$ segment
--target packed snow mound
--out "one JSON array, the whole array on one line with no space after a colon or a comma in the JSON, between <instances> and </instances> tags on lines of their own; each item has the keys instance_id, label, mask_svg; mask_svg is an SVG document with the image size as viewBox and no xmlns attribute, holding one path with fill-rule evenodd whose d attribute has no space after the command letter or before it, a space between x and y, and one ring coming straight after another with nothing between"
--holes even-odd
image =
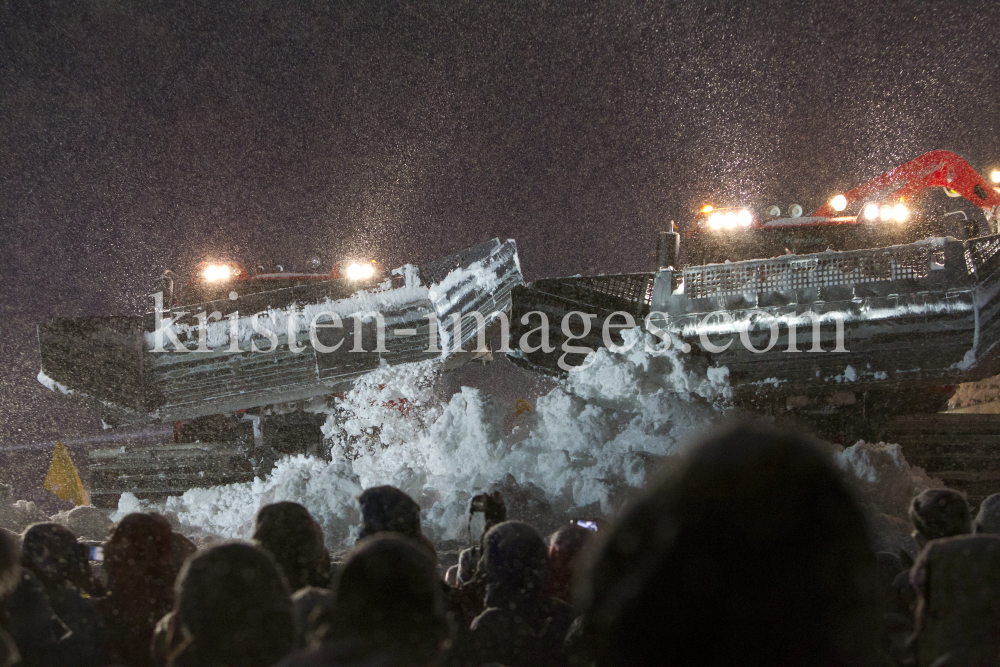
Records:
<instances>
[{"instance_id":1,"label":"packed snow mound","mask_svg":"<svg viewBox=\"0 0 1000 667\"><path fill-rule=\"evenodd\" d=\"M0 484L0 527L15 533L21 533L29 526L35 523L49 521L49 517L36 506L34 502L22 500L13 501L13 486L5 484Z\"/></svg>"},{"instance_id":2,"label":"packed snow mound","mask_svg":"<svg viewBox=\"0 0 1000 667\"><path fill-rule=\"evenodd\" d=\"M105 540L114 524L104 511L92 506L78 506L69 511L67 515L67 527L75 533L80 539L91 540Z\"/></svg>"},{"instance_id":3,"label":"packed snow mound","mask_svg":"<svg viewBox=\"0 0 1000 667\"><path fill-rule=\"evenodd\" d=\"M955 393L948 401L948 409L966 408L983 404L1000 402L1000 375L976 382L960 384Z\"/></svg>"},{"instance_id":4,"label":"packed snow mound","mask_svg":"<svg viewBox=\"0 0 1000 667\"><path fill-rule=\"evenodd\" d=\"M360 518L355 499L364 488L388 483L405 491L421 505L425 532L436 541L466 537L468 500L479 491L500 489L508 503L509 518L528 520L545 532L570 516L610 516L647 481L650 471L681 454L711 426L726 415L732 393L726 368L712 368L702 359L653 344L655 339L637 329L625 332L626 350L597 350L582 367L538 399L533 410L517 420L512 432L504 431L505 408L495 397L466 386L445 402L436 397L433 387L441 366L434 362L381 368L359 380L353 389L331 409L323 431L332 447L332 462L305 456L283 458L265 480L190 491L155 508L178 520L193 537L250 538L257 509L269 503L287 499L304 504L321 523L331 547L349 543L357 533ZM831 454L865 509L877 549L913 549L906 509L913 495L940 484L906 462L898 445L859 442L847 448L830 445ZM118 516L143 507L134 497L123 496Z\"/></svg>"},{"instance_id":5,"label":"packed snow mound","mask_svg":"<svg viewBox=\"0 0 1000 667\"><path fill-rule=\"evenodd\" d=\"M845 474L845 478L853 490L869 521L875 550L896 552L900 549L916 554L916 545L910 534L912 530L908 517L908 509L912 498L928 488L942 488L946 486L938 480L930 478L923 469L907 463L898 444L858 442L852 446L834 451L833 455L834 461Z\"/></svg>"},{"instance_id":6,"label":"packed snow mound","mask_svg":"<svg viewBox=\"0 0 1000 667\"><path fill-rule=\"evenodd\" d=\"M288 499L302 503L320 520L331 544L351 539L359 520L355 498L364 488L388 483L402 489L422 505L425 530L435 539L456 539L465 533L465 510L472 495L488 488L504 488L512 507L552 508L548 521L555 522L570 513L611 515L634 489L641 488L651 468L664 457L679 454L705 426L721 418L731 394L726 369L709 369L705 360L681 353L676 342L668 347L638 329L625 332L625 350L598 349L585 365L537 401L537 405L509 434L503 431L505 408L496 398L465 386L446 403L436 399L433 387L441 366L433 362L381 368L359 380L332 411L323 429L332 446L333 462L303 456L284 458L266 480L191 491L167 501L162 509L176 514L182 524L229 538L249 537L256 512L263 504ZM525 518L546 527L546 516L517 516L512 510L510 518Z\"/></svg>"}]
</instances>

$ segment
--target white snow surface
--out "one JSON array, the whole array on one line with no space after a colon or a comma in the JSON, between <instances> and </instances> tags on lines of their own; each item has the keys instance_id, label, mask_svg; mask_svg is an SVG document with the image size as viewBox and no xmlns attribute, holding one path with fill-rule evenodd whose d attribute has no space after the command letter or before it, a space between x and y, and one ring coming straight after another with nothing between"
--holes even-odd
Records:
<instances>
[{"instance_id":1,"label":"white snow surface","mask_svg":"<svg viewBox=\"0 0 1000 667\"><path fill-rule=\"evenodd\" d=\"M907 513L911 499L928 488L942 488L946 486L938 480L930 478L923 469L908 464L898 444L858 442L847 448L834 447L833 458L838 467L846 473L846 478L860 503L869 521L875 550L897 552L900 548L916 555L916 545L910 534L912 530Z\"/></svg>"},{"instance_id":2,"label":"white snow surface","mask_svg":"<svg viewBox=\"0 0 1000 667\"><path fill-rule=\"evenodd\" d=\"M327 298L316 303L296 304L283 308L269 308L258 313L240 315L233 321L227 319L206 321L205 326L175 323L178 312L164 312L165 329L170 328L188 348L197 341L201 328L207 350L250 350L254 341L261 344L259 349L268 350L271 344L262 329L272 332L280 344L295 343L301 345L310 343L310 332L313 325L331 325L333 314L339 319L342 327L350 330L352 317L368 323L377 312L386 316L387 329L392 329L391 312L406 306L426 309L427 316L433 312L439 317L448 312L472 289L489 294L499 287L501 280L489 258L472 263L469 267L453 269L438 283L425 286L417 284L417 269L410 264L394 271L405 277L405 286L393 288L388 280L368 290L361 290L346 298L335 300ZM166 349L173 349L166 331L145 333L147 345L152 350L160 343ZM450 334L448 326L441 326L442 350L448 350ZM483 313L489 319L490 313Z\"/></svg>"},{"instance_id":3,"label":"white snow surface","mask_svg":"<svg viewBox=\"0 0 1000 667\"><path fill-rule=\"evenodd\" d=\"M662 457L677 454L708 424L724 415L724 401L731 396L727 369L708 369L704 363L675 349L658 349L654 339L636 329L625 334L635 344L630 352L599 350L585 370L576 372L538 400L534 410L510 433L503 432L504 407L497 399L476 389L464 387L445 404L434 398L433 387L441 365L433 361L379 369L361 379L332 412L323 430L333 445L333 462L306 456L284 457L265 480L189 491L182 496L169 498L160 510L176 514L182 525L227 538L249 537L254 516L262 505L281 500L301 502L320 520L331 544L351 539L360 518L354 498L366 487L391 483L413 496L423 508L425 530L436 540L461 536L464 512L471 495L512 475L520 487L540 489L555 513L582 508L611 515L630 489L641 487L651 466ZM117 516L138 509L134 497L123 496Z\"/></svg>"},{"instance_id":4,"label":"white snow surface","mask_svg":"<svg viewBox=\"0 0 1000 667\"><path fill-rule=\"evenodd\" d=\"M477 389L464 387L447 402L436 400L433 389L441 365L433 361L380 369L363 378L331 411L323 430L333 445L333 462L303 455L283 458L268 477L247 483L192 490L152 508L165 512L194 537L250 538L255 514L262 505L286 499L304 504L321 523L331 547L351 543L361 521L355 498L367 487L390 483L408 493L422 506L425 532L434 539L454 539L465 535L465 509L472 494L502 482L541 497L554 515L565 517L567 512L613 515L629 495L644 484L652 467L681 453L711 425L727 415L726 402L732 395L727 368L707 368L705 362L677 350L657 348L656 339L636 329L624 332L626 343L635 343L630 351L598 350L584 370L576 371L546 394L509 434L503 431L504 407L497 399ZM831 445L831 455L857 494L871 523L877 548L911 548L906 512L911 496L938 483L904 461L899 445L860 442L846 449ZM124 493L115 519L144 507L133 495Z\"/></svg>"},{"instance_id":5,"label":"white snow surface","mask_svg":"<svg viewBox=\"0 0 1000 667\"><path fill-rule=\"evenodd\" d=\"M427 287L413 286L390 289L384 284L380 289L356 292L348 298L337 300L325 299L317 303L291 306L284 308L270 308L260 313L239 316L235 329L238 335L238 343L241 349L249 349L251 340L264 343L260 346L266 350L268 345L254 327L254 322L259 321L258 326L275 333L280 341L286 342L293 336L299 344L307 343L311 323L329 324L331 312L341 319L343 328L352 326L351 317L360 316L364 322L372 312L381 312L411 304L425 302L429 305L429 291ZM207 322L205 336L209 350L223 349L233 344L230 335L234 324L227 320ZM188 335L192 341L197 341L198 325L172 324L172 330L179 335ZM155 331L144 334L150 349L155 348L157 335ZM169 345L165 334L161 334L165 345ZM164 317L171 317L168 312Z\"/></svg>"},{"instance_id":6,"label":"white snow surface","mask_svg":"<svg viewBox=\"0 0 1000 667\"><path fill-rule=\"evenodd\" d=\"M71 395L75 392L64 385L56 381L45 374L43 370L38 372L37 379L41 384L53 392L58 392L67 395Z\"/></svg>"}]
</instances>

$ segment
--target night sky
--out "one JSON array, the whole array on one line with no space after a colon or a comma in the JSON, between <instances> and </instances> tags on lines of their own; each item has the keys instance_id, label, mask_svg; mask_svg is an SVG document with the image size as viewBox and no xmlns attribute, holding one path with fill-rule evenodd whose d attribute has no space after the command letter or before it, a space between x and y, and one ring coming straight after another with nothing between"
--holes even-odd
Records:
<instances>
[{"instance_id":1,"label":"night sky","mask_svg":"<svg viewBox=\"0 0 1000 667\"><path fill-rule=\"evenodd\" d=\"M69 439L76 459L85 460L84 438L102 435L97 418L80 408L64 405L37 383L36 321L51 317L148 311L155 279L167 267L187 276L197 261L217 257L303 268L315 256L328 268L340 257L363 254L393 266L425 262L494 236L517 239L525 277L651 270L655 233L707 202L756 206L800 204L810 212L834 194L933 148L954 149L983 173L1000 164L1000 2L625 3L621 2L361 2L339 3L40 1L0 0L0 449L0 480L16 485L17 495L58 507L40 487L54 438Z\"/></svg>"}]
</instances>

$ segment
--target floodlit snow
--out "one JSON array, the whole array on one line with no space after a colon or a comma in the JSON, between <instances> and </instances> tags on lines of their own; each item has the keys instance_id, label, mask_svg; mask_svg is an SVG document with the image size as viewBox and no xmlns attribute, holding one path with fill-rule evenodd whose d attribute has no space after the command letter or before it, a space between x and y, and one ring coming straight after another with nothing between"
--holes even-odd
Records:
<instances>
[{"instance_id":1,"label":"floodlit snow","mask_svg":"<svg viewBox=\"0 0 1000 667\"><path fill-rule=\"evenodd\" d=\"M386 312L409 305L426 304L429 311L430 305L428 288L419 286L408 286L399 288L365 291L360 291L347 298L338 300L325 299L317 303L285 308L272 308L257 314L245 315L238 318L235 326L240 347L249 350L250 340L261 338L254 326L255 317L259 326L275 333L280 341L287 341L290 331L299 343L307 342L311 323L329 324L331 314L335 314L347 327L351 326L351 318L356 315L363 317L372 312ZM225 348L231 345L230 333L234 325L230 320L209 321L205 327L208 350ZM173 323L172 328L179 338L186 334L192 342L197 340L199 326ZM147 344L151 350L157 345L157 332L146 332ZM164 337L160 344L169 345L168 340L164 334L159 334Z\"/></svg>"},{"instance_id":2,"label":"floodlit snow","mask_svg":"<svg viewBox=\"0 0 1000 667\"><path fill-rule=\"evenodd\" d=\"M575 372L538 400L536 406L508 434L503 430L504 405L479 389L464 387L445 403L435 398L433 387L441 365L431 362L379 369L358 382L328 419L323 431L333 444L334 461L302 456L283 458L265 480L189 491L156 508L179 520L189 534L248 539L257 509L271 502L289 500L302 503L321 521L331 547L350 542L356 534L360 518L354 498L369 485L392 484L412 495L422 507L425 531L436 540L464 536L464 511L472 494L502 482L508 503L516 506L518 493L543 508L550 515L524 517L541 525L572 515L613 514L647 479L650 469L677 454L727 413L726 402L731 395L727 368L707 368L704 362L674 349L645 348L656 341L636 330L624 332L629 351L598 350L587 369ZM846 474L872 524L875 546L882 549L913 548L905 512L913 495L938 483L906 462L898 445L858 443L848 448L830 446L834 461ZM115 519L143 506L130 494L124 494Z\"/></svg>"},{"instance_id":3,"label":"floodlit snow","mask_svg":"<svg viewBox=\"0 0 1000 667\"><path fill-rule=\"evenodd\" d=\"M960 384L948 403L948 409L966 409L983 404L995 403L1000 401L1000 375L976 382Z\"/></svg>"},{"instance_id":4,"label":"floodlit snow","mask_svg":"<svg viewBox=\"0 0 1000 667\"><path fill-rule=\"evenodd\" d=\"M42 370L38 372L37 379L41 384L53 392L59 392L66 395L72 395L74 392L69 388L46 375Z\"/></svg>"},{"instance_id":5,"label":"floodlit snow","mask_svg":"<svg viewBox=\"0 0 1000 667\"><path fill-rule=\"evenodd\" d=\"M875 549L895 552L901 548L912 552L914 544L910 535L912 528L906 516L911 499L927 488L940 488L945 485L931 478L922 469L908 464L898 444L858 442L844 449L835 446L834 460L840 469L847 473L846 477L869 520Z\"/></svg>"},{"instance_id":6,"label":"floodlit snow","mask_svg":"<svg viewBox=\"0 0 1000 667\"><path fill-rule=\"evenodd\" d=\"M415 312L423 314L416 319L426 318L432 315L441 318L469 295L470 290L485 294L495 292L504 280L498 273L497 258L492 256L473 263L467 267L453 269L438 283L425 286L418 284L418 269L409 264L395 271L404 277L405 286L393 288L388 280L372 289L359 291L346 298L335 300L326 298L316 303L296 304L283 308L269 308L258 313L244 314L234 319L208 320L204 326L174 323L177 313L165 312L161 331L145 332L148 349L173 349L167 329L175 333L181 342L189 347L203 335L208 351L222 350L235 346L244 351L252 349L253 342L261 343L264 350L270 349L271 343L263 343L267 332L273 333L280 346L293 340L299 345L309 344L315 326L330 326L333 316L339 319L342 327L349 330L353 325L353 318L368 323L378 313L384 316L386 329L391 331L398 325L412 326ZM439 331L442 341L442 350L450 350L450 332L446 322ZM489 321L492 314L482 313ZM517 264L516 252L512 259Z\"/></svg>"},{"instance_id":7,"label":"floodlit snow","mask_svg":"<svg viewBox=\"0 0 1000 667\"><path fill-rule=\"evenodd\" d=\"M465 386L446 403L434 400L433 381L441 366L431 362L377 370L360 380L327 421L323 431L333 444L334 462L303 456L284 458L266 480L191 491L167 501L162 509L175 514L183 524L225 537L248 537L255 512L264 504L281 500L301 501L321 521L331 542L348 539L359 519L354 499L365 487L392 483L414 497L424 508L424 527L434 538L458 538L463 528L463 513L472 494L511 477L527 496L539 488L555 514L572 511L611 514L632 490L642 486L650 469L663 457L681 452L706 426L724 414L724 402L731 394L726 369L707 369L704 362L673 349L653 349L653 339L634 330L625 334L635 344L630 352L598 351L586 370L578 371L538 400L534 410L510 433L503 432L504 407L495 397Z\"/></svg>"}]
</instances>

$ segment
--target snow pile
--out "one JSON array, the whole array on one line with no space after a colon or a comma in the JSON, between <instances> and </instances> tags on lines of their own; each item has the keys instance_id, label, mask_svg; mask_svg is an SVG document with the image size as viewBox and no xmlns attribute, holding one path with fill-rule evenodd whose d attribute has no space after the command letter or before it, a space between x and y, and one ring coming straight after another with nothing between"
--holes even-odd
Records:
<instances>
[{"instance_id":1,"label":"snow pile","mask_svg":"<svg viewBox=\"0 0 1000 667\"><path fill-rule=\"evenodd\" d=\"M13 486L5 484L0 484L0 527L15 533L20 533L31 524L49 521L49 517L43 512L32 501L19 500L15 502L13 498Z\"/></svg>"},{"instance_id":2,"label":"snow pile","mask_svg":"<svg viewBox=\"0 0 1000 667\"><path fill-rule=\"evenodd\" d=\"M354 499L363 489L347 461L336 461L332 463L314 457L294 456L280 460L270 475L264 480L257 479L250 483L190 490L180 497L168 498L162 509L169 518L176 516L182 526L197 529L192 536L197 537L207 534L230 538L240 537L249 539L252 535L254 517L258 508L271 503L288 500L302 503L322 522L325 533L331 536L345 537L360 518ZM138 511L137 507L124 507L121 502L115 520L131 511ZM138 505L133 495L127 502Z\"/></svg>"},{"instance_id":3,"label":"snow pile","mask_svg":"<svg viewBox=\"0 0 1000 667\"><path fill-rule=\"evenodd\" d=\"M637 329L625 334L631 351L598 350L587 365L538 400L535 410L509 434L503 433L504 406L495 398L465 386L445 404L435 399L432 386L441 366L432 362L380 369L362 378L329 417L323 431L333 444L333 463L302 456L283 459L266 480L191 491L167 501L162 509L176 514L181 523L226 537L248 537L254 515L261 505L284 499L299 501L321 520L331 542L349 539L358 520L354 497L369 485L391 484L405 490L424 507L425 530L436 539L457 538L463 533L463 513L472 494L499 484L506 489L513 505L548 507L554 515L615 512L631 490L641 487L651 466L665 456L676 454L700 431L723 414L723 402L731 396L726 369L709 369L704 361L679 352L675 346L665 349Z\"/></svg>"},{"instance_id":4,"label":"snow pile","mask_svg":"<svg viewBox=\"0 0 1000 667\"><path fill-rule=\"evenodd\" d=\"M67 527L75 533L79 538L87 540L104 540L113 527L113 523L104 511L91 506L78 506L69 511L67 515Z\"/></svg>"},{"instance_id":5,"label":"snow pile","mask_svg":"<svg viewBox=\"0 0 1000 667\"><path fill-rule=\"evenodd\" d=\"M91 506L76 506L70 510L62 511L52 516L48 520L69 528L79 539L96 541L106 539L114 524L107 511ZM136 500L137 507L142 505ZM133 498L133 494L127 494Z\"/></svg>"},{"instance_id":6,"label":"snow pile","mask_svg":"<svg viewBox=\"0 0 1000 667\"><path fill-rule=\"evenodd\" d=\"M466 526L464 511L472 495L486 489L502 489L511 517L529 520L544 530L570 516L612 515L644 483L651 468L679 453L727 412L726 403L732 394L726 368L709 368L703 359L650 344L655 340L637 330L624 333L631 350L598 350L585 365L537 400L537 405L508 433L503 432L504 407L495 397L466 386L444 403L433 392L440 365L432 361L379 369L361 379L330 414L323 430L332 446L333 462L305 456L283 458L269 477L251 483L192 490L156 508L179 521L192 536L250 537L256 510L269 503L286 499L302 503L320 520L331 546L351 541L360 523L355 498L366 487L390 483L408 493L422 506L425 530L434 540L463 538ZM877 549L913 549L906 512L911 498L922 490L941 485L905 461L898 445L859 442L847 449L831 445L831 454L858 496L871 523ZM142 504L126 493L116 516L141 509Z\"/></svg>"},{"instance_id":7,"label":"snow pile","mask_svg":"<svg viewBox=\"0 0 1000 667\"><path fill-rule=\"evenodd\" d=\"M1000 375L976 382L960 384L955 393L949 400L948 405L949 409L969 408L974 406L1000 402ZM995 412L1000 410L983 410L990 412Z\"/></svg>"},{"instance_id":8,"label":"snow pile","mask_svg":"<svg viewBox=\"0 0 1000 667\"><path fill-rule=\"evenodd\" d=\"M899 444L871 443L861 441L844 449L836 448L833 454L834 461L845 473L845 478L855 493L869 521L875 550L897 552L900 548L915 554L916 545L911 536L912 527L908 518L908 510L911 499L928 488L943 488L944 484L928 476L923 469L907 464Z\"/></svg>"}]
</instances>

